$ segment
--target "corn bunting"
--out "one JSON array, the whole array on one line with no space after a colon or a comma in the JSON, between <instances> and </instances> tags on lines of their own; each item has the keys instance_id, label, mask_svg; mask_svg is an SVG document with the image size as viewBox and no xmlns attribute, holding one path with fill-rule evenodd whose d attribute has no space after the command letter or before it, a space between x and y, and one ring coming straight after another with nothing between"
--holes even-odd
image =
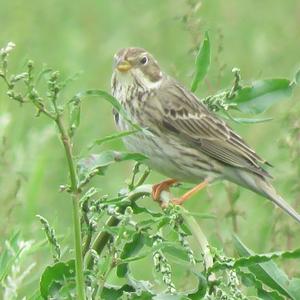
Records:
<instances>
[{"instance_id":1,"label":"corn bunting","mask_svg":"<svg viewBox=\"0 0 300 300\"><path fill-rule=\"evenodd\" d=\"M154 198L158 200L162 190L167 189L173 184L181 181L199 184L178 199L174 199L173 203L180 204L186 200L193 194L211 182L220 179L228 180L253 191L269 199L300 223L300 215L286 202L276 192L270 182L271 177L264 167L268 163L257 155L225 122L207 108L195 95L174 79L162 72L155 58L145 50L140 48L123 48L114 56L114 69L112 77L112 94L118 100L133 122L147 129L124 138L124 142L130 151L143 153L148 157L147 164L155 170L171 178L155 185L152 193ZM118 113L114 111L115 123L120 130L129 130L131 125Z\"/></svg>"}]
</instances>

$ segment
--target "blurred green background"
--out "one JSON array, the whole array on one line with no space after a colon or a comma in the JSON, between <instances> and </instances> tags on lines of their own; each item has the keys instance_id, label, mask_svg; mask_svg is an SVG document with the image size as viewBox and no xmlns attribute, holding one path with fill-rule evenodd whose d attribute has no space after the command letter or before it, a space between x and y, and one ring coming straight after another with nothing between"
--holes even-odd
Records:
<instances>
[{"instance_id":1,"label":"blurred green background","mask_svg":"<svg viewBox=\"0 0 300 300\"><path fill-rule=\"evenodd\" d=\"M64 95L67 100L76 92L89 88L101 88L109 91L113 55L120 48L130 46L144 47L156 56L164 70L189 86L194 68L194 54L192 50L200 42L205 30L209 30L213 55L212 64L207 80L199 87L197 95L204 96L231 85L232 79L231 68L240 67L244 81L272 77L292 77L300 63L300 2L296 0L276 1L269 0L261 1L218 0L202 1L170 0L68 1L49 0L43 1L0 0L0 48L12 40L17 46L10 57L10 72L15 73L20 72L30 57L38 68L45 64L59 70L64 77L81 72L79 79L72 83ZM0 81L0 237L1 245L16 230L21 230L23 238L38 241L45 238L35 214L40 214L46 217L72 248L72 222L71 203L66 194L59 192L59 185L67 183L65 158L54 127L42 116L38 118L34 117L34 110L29 106L22 107L9 101L5 94L5 86ZM275 176L274 184L280 193L300 211L300 188L297 184L300 161L290 159L296 150L287 145L287 138L297 129L297 115L300 111L298 88L292 98L278 104L264 115L274 117L272 122L250 125L231 124L260 154L276 167L270 172ZM245 243L256 251L282 250L300 245L300 238L295 233L298 225L287 216L277 210L265 199L241 188L241 195L236 208L243 214L238 219L238 233ZM194 211L217 214L217 220L200 220L210 240L214 245L226 247L230 254L231 248L232 219L225 216L230 209L224 184L218 183L193 198L186 206ZM95 139L115 131L110 105L95 98L86 100L83 106L81 125L75 137L75 151L79 155L86 153L87 146ZM106 193L113 195L123 186L130 173L132 164L124 164L111 167L106 177L98 177L93 182ZM32 255L32 260L37 262L35 280L44 265L51 261L51 256L42 249ZM121 142L115 142L105 147L120 149L124 148ZM155 182L163 177L153 172L148 182ZM196 9L192 3L200 2ZM293 270L289 265L288 272Z\"/></svg>"}]
</instances>

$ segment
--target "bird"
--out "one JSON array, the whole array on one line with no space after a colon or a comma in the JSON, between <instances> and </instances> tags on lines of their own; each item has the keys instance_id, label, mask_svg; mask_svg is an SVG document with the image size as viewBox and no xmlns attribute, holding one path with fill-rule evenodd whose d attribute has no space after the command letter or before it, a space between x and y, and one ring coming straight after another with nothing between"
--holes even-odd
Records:
<instances>
[{"instance_id":1,"label":"bird","mask_svg":"<svg viewBox=\"0 0 300 300\"><path fill-rule=\"evenodd\" d=\"M180 197L172 199L174 204L182 204L197 192L213 182L219 180L227 180L252 191L268 199L300 223L300 216L276 191L271 182L272 177L266 169L268 162L260 157L229 125L215 113L209 110L196 95L187 89L178 81L162 71L155 57L144 49L136 47L121 48L114 56L111 83L111 92L126 113L126 117L115 110L113 112L116 125L119 130L124 131L130 130L132 125L128 122L128 118L140 127L144 129L122 138L129 151L141 153L147 157L146 164L152 169L169 178L153 186L152 195L155 200L159 200L162 191L167 190L176 183L184 182L196 184L193 188Z\"/></svg>"}]
</instances>

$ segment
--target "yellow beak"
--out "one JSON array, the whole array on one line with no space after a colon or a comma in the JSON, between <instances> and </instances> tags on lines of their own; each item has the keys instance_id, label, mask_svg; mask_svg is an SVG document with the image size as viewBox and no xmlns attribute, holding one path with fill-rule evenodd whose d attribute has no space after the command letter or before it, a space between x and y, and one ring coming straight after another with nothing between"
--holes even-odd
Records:
<instances>
[{"instance_id":1,"label":"yellow beak","mask_svg":"<svg viewBox=\"0 0 300 300\"><path fill-rule=\"evenodd\" d=\"M121 72L126 72L132 68L132 66L128 61L124 60L125 61L121 61L117 66L117 70Z\"/></svg>"}]
</instances>

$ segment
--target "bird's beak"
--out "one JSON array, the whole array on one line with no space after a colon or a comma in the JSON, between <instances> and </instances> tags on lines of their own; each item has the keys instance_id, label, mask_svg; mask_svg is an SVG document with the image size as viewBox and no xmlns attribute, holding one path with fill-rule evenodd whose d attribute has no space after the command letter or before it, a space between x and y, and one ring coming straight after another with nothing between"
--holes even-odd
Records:
<instances>
[{"instance_id":1,"label":"bird's beak","mask_svg":"<svg viewBox=\"0 0 300 300\"><path fill-rule=\"evenodd\" d=\"M132 66L127 60L123 60L119 62L116 67L118 71L122 72L126 72L130 70L132 67Z\"/></svg>"}]
</instances>

